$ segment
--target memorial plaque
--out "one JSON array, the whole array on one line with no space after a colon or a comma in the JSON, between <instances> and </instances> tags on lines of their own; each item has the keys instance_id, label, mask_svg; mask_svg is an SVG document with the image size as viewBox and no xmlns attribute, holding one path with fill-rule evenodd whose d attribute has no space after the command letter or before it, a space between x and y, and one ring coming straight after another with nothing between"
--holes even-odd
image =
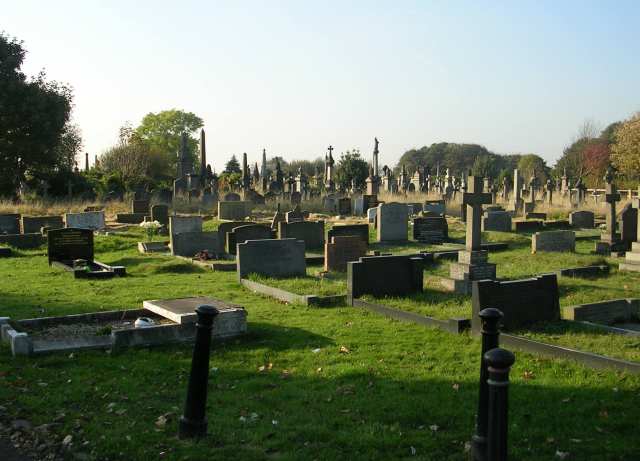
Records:
<instances>
[{"instance_id":1,"label":"memorial plaque","mask_svg":"<svg viewBox=\"0 0 640 461\"><path fill-rule=\"evenodd\" d=\"M72 263L75 260L81 259L92 263L94 259L94 250L93 231L86 229L62 228L47 231L48 249L48 256L49 264L55 261L62 262L66 264Z\"/></svg>"},{"instance_id":2,"label":"memorial plaque","mask_svg":"<svg viewBox=\"0 0 640 461\"><path fill-rule=\"evenodd\" d=\"M303 241L294 239L275 239L273 240L250 240L237 245L237 274L239 279L245 278L252 273L269 277L285 277L306 276L305 246Z\"/></svg>"}]
</instances>

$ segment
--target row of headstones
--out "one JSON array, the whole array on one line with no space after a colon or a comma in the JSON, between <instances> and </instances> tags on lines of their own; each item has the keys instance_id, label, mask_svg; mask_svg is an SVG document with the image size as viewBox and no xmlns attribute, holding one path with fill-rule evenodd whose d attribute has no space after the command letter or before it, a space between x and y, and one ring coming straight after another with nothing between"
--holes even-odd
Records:
<instances>
[{"instance_id":1,"label":"row of headstones","mask_svg":"<svg viewBox=\"0 0 640 461\"><path fill-rule=\"evenodd\" d=\"M40 233L43 228L61 228L65 227L95 230L103 230L105 227L105 218L104 211L89 211L91 212L71 213L67 213L63 216L23 216L19 214L4 214L0 215L0 234L14 235L17 234L29 234Z\"/></svg>"}]
</instances>

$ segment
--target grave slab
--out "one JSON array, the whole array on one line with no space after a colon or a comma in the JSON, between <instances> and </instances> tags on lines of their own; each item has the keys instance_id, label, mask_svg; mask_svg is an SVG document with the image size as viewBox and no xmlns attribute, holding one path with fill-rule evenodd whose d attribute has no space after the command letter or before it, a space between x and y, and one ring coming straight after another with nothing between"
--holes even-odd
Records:
<instances>
[{"instance_id":1,"label":"grave slab","mask_svg":"<svg viewBox=\"0 0 640 461\"><path fill-rule=\"evenodd\" d=\"M532 237L532 253L541 252L575 252L575 232L567 230L558 230L554 231L536 232Z\"/></svg>"},{"instance_id":2,"label":"grave slab","mask_svg":"<svg viewBox=\"0 0 640 461\"><path fill-rule=\"evenodd\" d=\"M105 227L105 216L104 211L98 211L94 212L72 213L65 214L65 221L66 227L94 230L103 230Z\"/></svg>"},{"instance_id":3,"label":"grave slab","mask_svg":"<svg viewBox=\"0 0 640 461\"><path fill-rule=\"evenodd\" d=\"M220 314L234 313L243 319L246 318L246 312L242 306L224 301L208 297L189 297L185 298L143 301L143 308L155 313L178 324L196 323L197 319L196 308L201 305L209 305L215 307ZM246 323L243 329L246 330Z\"/></svg>"}]
</instances>

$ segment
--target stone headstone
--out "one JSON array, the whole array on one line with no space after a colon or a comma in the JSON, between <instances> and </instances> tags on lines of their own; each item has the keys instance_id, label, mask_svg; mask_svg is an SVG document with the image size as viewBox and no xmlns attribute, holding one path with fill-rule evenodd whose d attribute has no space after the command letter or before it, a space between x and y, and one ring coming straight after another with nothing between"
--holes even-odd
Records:
<instances>
[{"instance_id":1,"label":"stone headstone","mask_svg":"<svg viewBox=\"0 0 640 461\"><path fill-rule=\"evenodd\" d=\"M540 251L553 252L575 252L575 232L568 230L555 230L557 231L536 232L532 237L532 254Z\"/></svg>"},{"instance_id":2,"label":"stone headstone","mask_svg":"<svg viewBox=\"0 0 640 461\"><path fill-rule=\"evenodd\" d=\"M150 210L150 201L147 199L141 199L137 200L133 199L131 205L132 213L137 214L143 214L148 215Z\"/></svg>"},{"instance_id":3,"label":"stone headstone","mask_svg":"<svg viewBox=\"0 0 640 461\"><path fill-rule=\"evenodd\" d=\"M481 328L479 313L483 309L491 307L501 310L504 315L501 321L503 329L508 331L526 327L538 322L560 320L560 308L557 279L556 274L546 274L534 278L502 282L489 280L485 280L474 282L472 293L472 329L479 332Z\"/></svg>"},{"instance_id":4,"label":"stone headstone","mask_svg":"<svg viewBox=\"0 0 640 461\"><path fill-rule=\"evenodd\" d=\"M448 239L448 225L446 219L440 216L441 217L422 217L414 218L413 223L413 239L420 242L431 244L441 244Z\"/></svg>"},{"instance_id":5,"label":"stone headstone","mask_svg":"<svg viewBox=\"0 0 640 461\"><path fill-rule=\"evenodd\" d=\"M152 221L156 221L164 226L168 226L169 222L169 207L164 204L158 204L151 207L151 217Z\"/></svg>"},{"instance_id":6,"label":"stone headstone","mask_svg":"<svg viewBox=\"0 0 640 461\"><path fill-rule=\"evenodd\" d=\"M569 214L569 222L572 227L576 228L580 228L589 229L594 228L594 213L590 211L582 210L584 211L574 211Z\"/></svg>"},{"instance_id":7,"label":"stone headstone","mask_svg":"<svg viewBox=\"0 0 640 461\"><path fill-rule=\"evenodd\" d=\"M279 223L278 232L278 237L281 239L289 239L291 238L304 241L307 250L314 249L321 249L324 245L324 221L299 221L297 222Z\"/></svg>"},{"instance_id":8,"label":"stone headstone","mask_svg":"<svg viewBox=\"0 0 640 461\"><path fill-rule=\"evenodd\" d=\"M511 232L512 226L512 218L510 213L506 211L496 211L486 210L483 215L482 220L482 230L485 231Z\"/></svg>"},{"instance_id":9,"label":"stone headstone","mask_svg":"<svg viewBox=\"0 0 640 461\"><path fill-rule=\"evenodd\" d=\"M367 251L367 246L360 237L355 236L340 236L332 237L330 241L325 244L324 259L324 271L338 271L343 272L347 270L347 263L353 261L358 261L359 258L365 256Z\"/></svg>"},{"instance_id":10,"label":"stone headstone","mask_svg":"<svg viewBox=\"0 0 640 461\"><path fill-rule=\"evenodd\" d=\"M423 291L423 258L404 256L373 256L371 257L362 257L359 261L347 263L347 295L350 300L366 295L380 296L403 296Z\"/></svg>"},{"instance_id":11,"label":"stone headstone","mask_svg":"<svg viewBox=\"0 0 640 461\"><path fill-rule=\"evenodd\" d=\"M178 234L192 232L202 232L203 226L203 216L171 216L169 220L170 224L170 234Z\"/></svg>"},{"instance_id":12,"label":"stone headstone","mask_svg":"<svg viewBox=\"0 0 640 461\"><path fill-rule=\"evenodd\" d=\"M343 197L343 198L338 199L338 214L341 215L350 215L351 213L351 199L347 197Z\"/></svg>"},{"instance_id":13,"label":"stone headstone","mask_svg":"<svg viewBox=\"0 0 640 461\"><path fill-rule=\"evenodd\" d=\"M349 224L347 225L335 225L328 231L327 236L327 240L330 241L333 237L340 236L358 236L362 240L364 244L368 246L369 242L369 226L366 224Z\"/></svg>"},{"instance_id":14,"label":"stone headstone","mask_svg":"<svg viewBox=\"0 0 640 461\"><path fill-rule=\"evenodd\" d=\"M235 221L244 219L250 216L252 208L252 203L248 201L222 201L218 203L218 218L224 220L233 220Z\"/></svg>"},{"instance_id":15,"label":"stone headstone","mask_svg":"<svg viewBox=\"0 0 640 461\"><path fill-rule=\"evenodd\" d=\"M631 204L627 204L621 211L621 237L626 249L631 249L631 243L638 240L638 209L633 207Z\"/></svg>"},{"instance_id":16,"label":"stone headstone","mask_svg":"<svg viewBox=\"0 0 640 461\"><path fill-rule=\"evenodd\" d=\"M105 227L105 216L104 211L97 211L93 212L73 213L65 213L65 219L66 227L94 230L103 230Z\"/></svg>"},{"instance_id":17,"label":"stone headstone","mask_svg":"<svg viewBox=\"0 0 640 461\"><path fill-rule=\"evenodd\" d=\"M515 232L520 233L531 233L543 230L544 229L544 225L543 221L537 220L531 220L529 221L513 221L514 228Z\"/></svg>"},{"instance_id":18,"label":"stone headstone","mask_svg":"<svg viewBox=\"0 0 640 461\"><path fill-rule=\"evenodd\" d=\"M422 212L431 212L436 213L439 215L444 215L446 211L445 202L444 200L426 200L422 207Z\"/></svg>"},{"instance_id":19,"label":"stone headstone","mask_svg":"<svg viewBox=\"0 0 640 461\"><path fill-rule=\"evenodd\" d=\"M223 198L223 201L233 202L234 201L241 201L241 198L239 194L232 192L228 192L230 193L225 194Z\"/></svg>"},{"instance_id":20,"label":"stone headstone","mask_svg":"<svg viewBox=\"0 0 640 461\"><path fill-rule=\"evenodd\" d=\"M21 214L0 214L0 234L20 234L20 224Z\"/></svg>"},{"instance_id":21,"label":"stone headstone","mask_svg":"<svg viewBox=\"0 0 640 461\"><path fill-rule=\"evenodd\" d=\"M524 219L531 220L537 219L541 220L545 220L547 219L547 215L546 213L538 212L527 212Z\"/></svg>"},{"instance_id":22,"label":"stone headstone","mask_svg":"<svg viewBox=\"0 0 640 461\"><path fill-rule=\"evenodd\" d=\"M300 204L302 200L302 196L300 192L295 191L291 193L290 200L292 205L298 205Z\"/></svg>"},{"instance_id":23,"label":"stone headstone","mask_svg":"<svg viewBox=\"0 0 640 461\"><path fill-rule=\"evenodd\" d=\"M93 231L88 229L62 228L52 230L48 231L47 236L49 265L55 261L64 263L71 266L75 260L83 260L90 262L94 262L94 248Z\"/></svg>"},{"instance_id":24,"label":"stone headstone","mask_svg":"<svg viewBox=\"0 0 640 461\"><path fill-rule=\"evenodd\" d=\"M272 240L250 240L237 245L237 274L239 279L245 278L252 273L268 277L285 277L306 276L305 245L303 241L294 239L274 239Z\"/></svg>"},{"instance_id":25,"label":"stone headstone","mask_svg":"<svg viewBox=\"0 0 640 461\"><path fill-rule=\"evenodd\" d=\"M276 239L276 232L271 229L269 225L253 224L234 227L230 232L225 235L226 240L225 249L227 253L235 255L236 253L236 244L243 243L248 240Z\"/></svg>"},{"instance_id":26,"label":"stone headstone","mask_svg":"<svg viewBox=\"0 0 640 461\"><path fill-rule=\"evenodd\" d=\"M392 203L379 204L377 216L378 221L377 230L377 239L379 242L400 241L404 241L408 240L408 212L406 204L402 203L392 202Z\"/></svg>"},{"instance_id":27,"label":"stone headstone","mask_svg":"<svg viewBox=\"0 0 640 461\"><path fill-rule=\"evenodd\" d=\"M42 228L58 229L64 227L63 219L62 216L43 216L39 217L27 216L22 216L21 221L21 230L23 234L40 233Z\"/></svg>"},{"instance_id":28,"label":"stone headstone","mask_svg":"<svg viewBox=\"0 0 640 461\"><path fill-rule=\"evenodd\" d=\"M230 222L224 222L220 223L217 230L218 232L220 243L221 243L220 252L226 252L227 235L232 232L234 228L247 225L258 224L254 222L244 221L232 221ZM235 255L235 249L233 253Z\"/></svg>"},{"instance_id":29,"label":"stone headstone","mask_svg":"<svg viewBox=\"0 0 640 461\"><path fill-rule=\"evenodd\" d=\"M202 232L203 217L199 216L169 216L169 223L170 241L171 253L175 256L192 257L201 252L205 251L212 255L218 254L220 246L218 232Z\"/></svg>"}]
</instances>

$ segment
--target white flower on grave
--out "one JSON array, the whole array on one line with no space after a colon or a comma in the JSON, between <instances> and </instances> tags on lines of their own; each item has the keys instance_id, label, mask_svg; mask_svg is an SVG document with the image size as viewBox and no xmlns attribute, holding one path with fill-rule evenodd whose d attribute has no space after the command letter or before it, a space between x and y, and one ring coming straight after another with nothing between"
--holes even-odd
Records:
<instances>
[{"instance_id":1,"label":"white flower on grave","mask_svg":"<svg viewBox=\"0 0 640 461\"><path fill-rule=\"evenodd\" d=\"M140 222L140 227L142 227L144 229L158 229L163 226L157 221L145 221L141 223Z\"/></svg>"}]
</instances>

